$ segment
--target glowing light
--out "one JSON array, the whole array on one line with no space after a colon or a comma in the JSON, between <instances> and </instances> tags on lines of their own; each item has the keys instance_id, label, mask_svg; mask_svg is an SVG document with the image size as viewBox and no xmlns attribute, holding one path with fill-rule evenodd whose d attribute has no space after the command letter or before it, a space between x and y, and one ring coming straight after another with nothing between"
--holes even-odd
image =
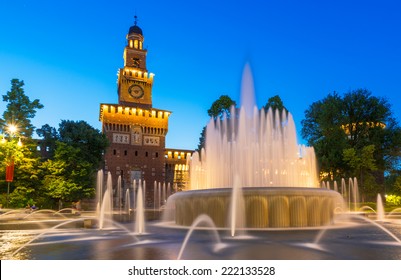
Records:
<instances>
[{"instance_id":1,"label":"glowing light","mask_svg":"<svg viewBox=\"0 0 401 280\"><path fill-rule=\"evenodd\" d=\"M8 126L8 130L11 134L15 134L18 130L17 126L13 125L15 124L11 124L9 125Z\"/></svg>"}]
</instances>

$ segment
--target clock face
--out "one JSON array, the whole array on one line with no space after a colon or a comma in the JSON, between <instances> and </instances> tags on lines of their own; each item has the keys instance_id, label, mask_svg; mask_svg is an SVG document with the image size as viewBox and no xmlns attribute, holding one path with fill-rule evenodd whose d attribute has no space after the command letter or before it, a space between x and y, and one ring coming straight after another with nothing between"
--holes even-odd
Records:
<instances>
[{"instance_id":1,"label":"clock face","mask_svg":"<svg viewBox=\"0 0 401 280\"><path fill-rule=\"evenodd\" d=\"M140 86L136 84L131 85L128 89L128 93L134 98L141 98L144 94L143 88Z\"/></svg>"},{"instance_id":2,"label":"clock face","mask_svg":"<svg viewBox=\"0 0 401 280\"><path fill-rule=\"evenodd\" d=\"M135 67L139 68L140 64L140 59L138 58L133 58L133 63L134 67Z\"/></svg>"}]
</instances>

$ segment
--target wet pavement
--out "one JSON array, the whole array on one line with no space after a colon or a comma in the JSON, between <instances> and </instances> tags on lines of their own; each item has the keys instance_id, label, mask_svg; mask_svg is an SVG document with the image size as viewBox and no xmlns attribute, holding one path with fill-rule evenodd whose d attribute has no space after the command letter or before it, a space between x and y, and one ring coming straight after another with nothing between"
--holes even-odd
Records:
<instances>
[{"instance_id":1,"label":"wet pavement","mask_svg":"<svg viewBox=\"0 0 401 280\"><path fill-rule=\"evenodd\" d=\"M238 231L235 236L231 238L229 229L219 230L211 228L196 229L189 235L189 228L173 228L154 221L146 224L146 234L134 234L134 222L114 223L112 228L103 229L87 228L56 228L13 230L0 230L0 259L63 260L167 260L175 259L206 260L213 259L242 260L259 259L282 260L395 260L401 259L401 220L391 220L380 222L375 222L356 216L351 216L332 227L324 229L270 230L256 230Z\"/></svg>"}]
</instances>

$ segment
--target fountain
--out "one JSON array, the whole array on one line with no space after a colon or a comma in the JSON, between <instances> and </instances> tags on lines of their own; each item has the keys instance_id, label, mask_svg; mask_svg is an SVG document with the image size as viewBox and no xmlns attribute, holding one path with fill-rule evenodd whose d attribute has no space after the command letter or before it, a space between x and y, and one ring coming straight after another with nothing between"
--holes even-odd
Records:
<instances>
[{"instance_id":1,"label":"fountain","mask_svg":"<svg viewBox=\"0 0 401 280\"><path fill-rule=\"evenodd\" d=\"M144 206L144 196L143 194L141 182L139 182L137 197L136 210L135 232L137 234L143 234L145 231L145 225Z\"/></svg>"},{"instance_id":2,"label":"fountain","mask_svg":"<svg viewBox=\"0 0 401 280\"><path fill-rule=\"evenodd\" d=\"M377 212L377 221L384 221L385 217L385 213L382 199L380 194L378 194L377 197L376 214Z\"/></svg>"},{"instance_id":3,"label":"fountain","mask_svg":"<svg viewBox=\"0 0 401 280\"><path fill-rule=\"evenodd\" d=\"M401 259L401 223L396 214L401 208L393 210L393 219L378 223L358 213L348 211L343 206L344 196L349 206L358 202L357 180L349 180L348 190L344 178L339 189L335 182L332 190L329 182L318 186L314 149L296 144L295 127L291 114L255 109L251 75L248 66L244 72L242 91L243 107L239 110L231 109L231 116L211 121L207 128L207 142L204 150L194 155L191 164L191 186L187 191L177 192L177 186L153 182L153 209L145 209L146 182L134 182L125 190L124 212L122 206L123 189L120 181L113 192L111 174L107 173L107 182L103 188L103 171L98 172L96 216L94 211L83 211L79 217L66 214L67 208L54 212L42 211L29 216L21 209L0 213L0 259L68 259L79 260L96 259L159 260L183 258L208 260L305 259ZM162 212L171 222L166 223L158 219L159 215L149 215L151 211ZM94 223L84 224L89 220L97 220L97 228ZM130 215L134 208L137 215ZM176 194L170 196L172 188ZM22 228L26 220L30 223ZM124 219L118 216L125 215Z\"/></svg>"},{"instance_id":4,"label":"fountain","mask_svg":"<svg viewBox=\"0 0 401 280\"><path fill-rule=\"evenodd\" d=\"M106 190L102 198L102 202L100 207L99 218L98 216L99 222L99 229L102 229L107 228L111 226L113 207L113 195L112 184L112 180L110 172L109 171L107 178Z\"/></svg>"},{"instance_id":5,"label":"fountain","mask_svg":"<svg viewBox=\"0 0 401 280\"><path fill-rule=\"evenodd\" d=\"M130 193L128 188L126 191L125 197L124 210L124 212L128 215L130 215L131 206L130 197Z\"/></svg>"},{"instance_id":6,"label":"fountain","mask_svg":"<svg viewBox=\"0 0 401 280\"><path fill-rule=\"evenodd\" d=\"M197 217L202 214L209 215L217 227L228 227L229 207L232 189L235 184L234 178L238 177L241 183L240 188L244 200L245 226L249 228L276 228L324 226L333 223L334 210L342 201L341 195L337 192L324 188L319 188L314 148L297 144L295 125L291 114L284 111L258 110L254 103L253 83L250 67L246 66L243 75L241 98L242 105L240 109L231 108L230 117L226 116L210 121L206 129L206 140L205 147L200 153L194 153L190 165L190 190L174 194L169 202L175 210L175 224L190 226Z\"/></svg>"}]
</instances>

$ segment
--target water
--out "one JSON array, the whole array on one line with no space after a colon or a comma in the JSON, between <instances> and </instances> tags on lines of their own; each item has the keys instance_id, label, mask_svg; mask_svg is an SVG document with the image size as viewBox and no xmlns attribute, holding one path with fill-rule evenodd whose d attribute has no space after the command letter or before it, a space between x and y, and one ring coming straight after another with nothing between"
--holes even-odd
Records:
<instances>
[{"instance_id":1,"label":"water","mask_svg":"<svg viewBox=\"0 0 401 280\"><path fill-rule=\"evenodd\" d=\"M359 211L363 211L368 210L374 212L372 213L377 213L376 210L375 211L372 207L368 206L364 205L366 206L361 206L363 207L359 208Z\"/></svg>"},{"instance_id":2,"label":"water","mask_svg":"<svg viewBox=\"0 0 401 280\"><path fill-rule=\"evenodd\" d=\"M346 198L347 196L347 190L345 180L343 177L341 180L341 193L342 197Z\"/></svg>"},{"instance_id":3,"label":"water","mask_svg":"<svg viewBox=\"0 0 401 280\"><path fill-rule=\"evenodd\" d=\"M342 196L347 205L348 209L348 211L358 211L358 206L360 202L359 192L358 181L356 177L352 178L348 178L348 189L347 187L346 180L342 177L341 182L340 189L338 189L337 183L338 182L334 181L333 189L336 193L337 192L341 193ZM322 188L325 188L330 189L330 182L322 182Z\"/></svg>"},{"instance_id":4,"label":"water","mask_svg":"<svg viewBox=\"0 0 401 280\"><path fill-rule=\"evenodd\" d=\"M232 187L235 174L241 178L243 187L259 187L263 186L286 187L319 187L314 148L297 144L296 129L291 113L269 110L258 110L254 103L255 99L250 68L246 66L243 74L240 109L231 108L231 119L224 116L214 121L213 119L207 124L205 146L200 155L195 152L190 163L190 181L191 189L204 189L228 187Z\"/></svg>"},{"instance_id":5,"label":"water","mask_svg":"<svg viewBox=\"0 0 401 280\"><path fill-rule=\"evenodd\" d=\"M103 180L104 174L105 173L101 170L99 170L97 174L96 195L96 202L99 206L99 209L102 203L103 193L103 186L104 178Z\"/></svg>"},{"instance_id":6,"label":"water","mask_svg":"<svg viewBox=\"0 0 401 280\"><path fill-rule=\"evenodd\" d=\"M139 182L137 197L136 212L135 231L136 234L141 234L145 233L145 224L144 205L144 197L142 189L142 186Z\"/></svg>"},{"instance_id":7,"label":"water","mask_svg":"<svg viewBox=\"0 0 401 280\"><path fill-rule=\"evenodd\" d=\"M390 212L388 216L395 215L397 213L401 212L401 208L398 208L394 209Z\"/></svg>"},{"instance_id":8,"label":"water","mask_svg":"<svg viewBox=\"0 0 401 280\"><path fill-rule=\"evenodd\" d=\"M230 204L230 221L231 235L233 238L236 234L237 227L238 228L243 228L245 227L244 214L245 210L244 209L244 202L242 192L241 182L239 176L236 176L234 180L234 184L232 190L232 194Z\"/></svg>"},{"instance_id":9,"label":"water","mask_svg":"<svg viewBox=\"0 0 401 280\"><path fill-rule=\"evenodd\" d=\"M230 118L226 115L216 119L211 119L206 128L206 135L205 146L199 153L194 153L189 163L190 167L190 188L192 194L175 196L176 207L177 224L189 226L199 214L208 214L218 226L230 227L232 236L238 227L238 217L243 216L252 220L250 223L259 227L299 227L325 225L331 222L334 211L338 203L342 204L339 193L331 191L328 185L322 190L319 186L314 149L297 143L296 128L291 114L285 111L257 109L255 102L252 73L248 64L243 71L241 90L241 103L239 109L232 107L230 111ZM227 193L231 194L231 214L229 224L221 224L221 212L227 218ZM245 206L239 209L237 204L240 199L244 200ZM231 190L234 186L233 192L226 192L221 189Z\"/></svg>"},{"instance_id":10,"label":"water","mask_svg":"<svg viewBox=\"0 0 401 280\"><path fill-rule=\"evenodd\" d=\"M347 220L342 222L342 227L329 227L322 229L314 229L297 231L291 230L280 231L272 230L250 230L247 234L250 238L234 238L223 235L227 232L216 227L210 217L204 215L200 217L187 229L163 227L151 222L146 229L147 235L136 235L132 233L131 224L122 224L113 222L112 228L100 230L96 229L84 229L74 226L67 228L61 228L72 222L83 222L84 218L77 218L73 221L61 221L54 227L41 230L20 230L0 231L0 259L31 259L44 260L52 259L67 260L71 259L78 260L100 259L107 260L154 260L177 259L203 260L207 259L228 260L262 259L269 260L279 259L300 260L330 259L337 260L347 259L358 260L397 260L401 258L401 223L387 223L379 224L373 221L368 221L363 217L346 214ZM347 222L349 215L358 222Z\"/></svg>"},{"instance_id":11,"label":"water","mask_svg":"<svg viewBox=\"0 0 401 280\"><path fill-rule=\"evenodd\" d=\"M396 234L392 232L382 225L365 217L356 215L356 218L361 219L362 219L367 222L375 226L383 231L394 240L397 244L397 246L401 246L401 240Z\"/></svg>"},{"instance_id":12,"label":"water","mask_svg":"<svg viewBox=\"0 0 401 280\"><path fill-rule=\"evenodd\" d=\"M113 197L112 180L110 172L108 172L106 188L106 190L102 198L102 202L100 207L99 220L99 229L103 229L106 228L111 227L112 216L113 212Z\"/></svg>"},{"instance_id":13,"label":"water","mask_svg":"<svg viewBox=\"0 0 401 280\"><path fill-rule=\"evenodd\" d=\"M128 188L126 191L125 200L124 207L125 213L129 215L131 210L130 192Z\"/></svg>"},{"instance_id":14,"label":"water","mask_svg":"<svg viewBox=\"0 0 401 280\"><path fill-rule=\"evenodd\" d=\"M123 196L122 189L122 180L121 175L119 175L117 180L116 197L116 203L113 205L116 205L117 209L118 209L120 214L121 214L122 210L122 194Z\"/></svg>"},{"instance_id":15,"label":"water","mask_svg":"<svg viewBox=\"0 0 401 280\"><path fill-rule=\"evenodd\" d=\"M137 184L137 180L133 180L132 184L133 194L133 207L135 210L136 206L136 200Z\"/></svg>"},{"instance_id":16,"label":"water","mask_svg":"<svg viewBox=\"0 0 401 280\"><path fill-rule=\"evenodd\" d=\"M382 199L380 194L378 194L377 197L377 204L376 208L377 216L377 221L384 221L385 217L385 213Z\"/></svg>"},{"instance_id":17,"label":"water","mask_svg":"<svg viewBox=\"0 0 401 280\"><path fill-rule=\"evenodd\" d=\"M232 118L224 117L208 124L206 147L200 154L194 154L192 163L191 182L192 191L177 193L170 198L180 210L184 225L171 227L147 223L145 232L144 202L146 193L145 183L133 182L133 191L136 214L135 222L127 221L123 224L113 221L113 191L111 173L107 174L106 188L103 188L103 172L98 173L98 229L74 228L47 239L48 231L42 231L28 243L18 247L15 253L27 251L28 257L40 259L178 259L185 257L191 259L307 259L401 259L400 225L387 223L381 224L370 222L367 230L366 223L337 229L333 224L326 226L334 220L334 209L338 209L336 192L330 190L330 183L326 183L324 189L319 188L313 148L297 145L294 122L291 115L270 110L258 110L255 106L252 76L248 65L244 70L241 97L241 110L231 110ZM169 196L170 186L154 183L154 211L159 211ZM357 180L349 180L348 191L342 179L341 191L356 207L358 200ZM238 235L238 230L244 227L244 223L250 223L247 233L251 238L231 238ZM398 246L374 243L375 239L382 241L390 236ZM299 248L293 245L301 241L316 246L308 248ZM222 242L219 233L228 231L231 235ZM118 209L122 193L118 186L116 192ZM129 190L127 190L125 203L129 210ZM55 231L65 222L61 222L50 231ZM205 239L205 233L213 236ZM351 241L346 236L355 237ZM16 228L23 223L18 221ZM11 234L18 235L15 229Z\"/></svg>"},{"instance_id":18,"label":"water","mask_svg":"<svg viewBox=\"0 0 401 280\"><path fill-rule=\"evenodd\" d=\"M353 182L353 194L354 210L356 211L358 206L359 200L359 192L358 181L356 177L354 177Z\"/></svg>"},{"instance_id":19,"label":"water","mask_svg":"<svg viewBox=\"0 0 401 280\"><path fill-rule=\"evenodd\" d=\"M213 221L209 216L202 214L195 219L185 237L178 255L177 260L180 260L189 240L194 230L198 229L198 226L202 224L206 224L208 230L212 231L214 239L215 244L216 242L217 248L222 248L221 244L221 240Z\"/></svg>"}]
</instances>

